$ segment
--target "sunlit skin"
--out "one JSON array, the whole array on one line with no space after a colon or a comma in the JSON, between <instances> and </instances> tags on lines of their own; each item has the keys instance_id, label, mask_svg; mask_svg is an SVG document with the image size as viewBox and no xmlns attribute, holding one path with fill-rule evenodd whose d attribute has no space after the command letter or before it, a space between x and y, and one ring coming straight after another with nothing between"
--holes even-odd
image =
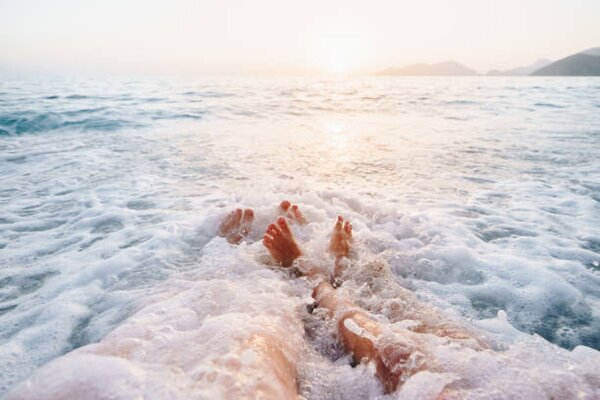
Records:
<instances>
[{"instance_id":1,"label":"sunlit skin","mask_svg":"<svg viewBox=\"0 0 600 400\"><path fill-rule=\"evenodd\" d=\"M243 210L239 208L230 213L221 224L219 228L219 235L226 238L229 243L233 244L237 244L249 234L254 220L254 213L252 209L248 209Z\"/></svg>"},{"instance_id":2,"label":"sunlit skin","mask_svg":"<svg viewBox=\"0 0 600 400\"><path fill-rule=\"evenodd\" d=\"M294 237L288 222L288 219L301 225L306 223L306 219L299 209L297 205L291 205L289 201L285 200L280 205L280 209L287 217L282 216L277 219L275 223L269 224L263 237L263 243L275 261L288 268L302 253L302 252Z\"/></svg>"},{"instance_id":3,"label":"sunlit skin","mask_svg":"<svg viewBox=\"0 0 600 400\"><path fill-rule=\"evenodd\" d=\"M381 334L381 327L363 311L350 301L338 295L330 283L323 281L313 289L313 295L319 307L326 308L332 315L342 311L343 315L339 318L338 329L342 343L356 363L373 361L376 365L377 375L381 380L387 393L391 392L396 389L401 377L407 373L415 373L425 368L425 362L421 363L418 368L408 371L396 367L405 363L413 353L404 343L401 352L393 348L378 349L375 345L375 339ZM291 230L284 217L279 217L276 223L269 226L264 242L272 256L285 267L290 265L301 253ZM339 215L335 223L329 243L330 252L338 259L349 255L352 241L352 224ZM365 334L357 334L355 330L348 327L351 321ZM413 350L420 354L420 349Z\"/></svg>"},{"instance_id":4,"label":"sunlit skin","mask_svg":"<svg viewBox=\"0 0 600 400\"><path fill-rule=\"evenodd\" d=\"M301 225L305 225L307 221L303 214L299 208L297 204L291 204L287 199L281 202L279 207L283 214L287 216L290 221L295 222Z\"/></svg>"},{"instance_id":5,"label":"sunlit skin","mask_svg":"<svg viewBox=\"0 0 600 400\"><path fill-rule=\"evenodd\" d=\"M275 261L279 263L284 267L290 267L295 259L297 259L302 253L302 252L294 237L290 227L285 217L279 217L275 223L269 225L263 238L263 243Z\"/></svg>"},{"instance_id":6,"label":"sunlit skin","mask_svg":"<svg viewBox=\"0 0 600 400\"><path fill-rule=\"evenodd\" d=\"M263 238L263 243L275 261L288 268L296 259L302 255L302 251L295 238L288 222L288 219L299 224L305 224L306 220L297 205L292 205L286 200L281 203L280 208L287 213L287 218L282 216L277 219L275 223L269 225ZM349 256L350 250L350 244L352 240L352 226L349 221L345 221L342 216L339 215L334 226L329 244L329 252L334 255L336 260L335 264L336 270L333 276L338 276L341 267L339 263L341 258Z\"/></svg>"},{"instance_id":7,"label":"sunlit skin","mask_svg":"<svg viewBox=\"0 0 600 400\"><path fill-rule=\"evenodd\" d=\"M327 281L323 280L313 290L312 294L317 306L326 309L331 317L336 317L340 340L345 348L352 356L355 363L366 362L375 362L376 372L384 387L385 393L392 393L404 381L417 372L430 368L434 361L419 340L419 333L429 333L458 340L471 339L480 344L479 349L488 349L487 345L469 332L451 324L442 323L434 326L422 324L419 329L414 331L394 329L394 342L383 347L377 346L377 338L382 334L384 327L351 301L343 296ZM289 266L302 253L285 218L280 216L276 223L269 226L266 232L271 232L265 245L273 257L284 266ZM334 277L339 274L339 260L350 255L352 243L352 224L341 216L337 217L329 242L329 250L336 258ZM284 201L281 208L287 210L290 205ZM447 396L450 392L445 390L439 398Z\"/></svg>"},{"instance_id":8,"label":"sunlit skin","mask_svg":"<svg viewBox=\"0 0 600 400\"><path fill-rule=\"evenodd\" d=\"M382 327L351 301L342 296L327 282L322 282L313 289L313 295L319 307L327 309L331 317L337 314L340 339L344 347L352 356L355 363L368 362L375 362L376 372L384 387L386 393L394 392L400 382L401 376L405 379L411 375L427 368L427 359L421 359L416 366L409 370L402 367L415 354L421 356L424 350L414 343L414 339L404 336L410 332L403 333L397 332L397 338L403 345L395 348L387 347L382 349L376 346L377 338L382 334Z\"/></svg>"},{"instance_id":9,"label":"sunlit skin","mask_svg":"<svg viewBox=\"0 0 600 400\"><path fill-rule=\"evenodd\" d=\"M345 221L342 216L338 216L332 234L329 245L329 251L337 257L347 257L350 252L350 244L352 240L352 225L349 221Z\"/></svg>"},{"instance_id":10,"label":"sunlit skin","mask_svg":"<svg viewBox=\"0 0 600 400\"><path fill-rule=\"evenodd\" d=\"M245 343L247 350L251 350L255 356L253 368L260 370L265 372L264 376L265 382L258 383L254 398L275 399L294 399L298 397L298 393L297 372L295 366L284 352L283 346L280 342L281 338L276 338L270 335L262 333L258 333L251 336ZM278 385L273 385L273 379Z\"/></svg>"}]
</instances>

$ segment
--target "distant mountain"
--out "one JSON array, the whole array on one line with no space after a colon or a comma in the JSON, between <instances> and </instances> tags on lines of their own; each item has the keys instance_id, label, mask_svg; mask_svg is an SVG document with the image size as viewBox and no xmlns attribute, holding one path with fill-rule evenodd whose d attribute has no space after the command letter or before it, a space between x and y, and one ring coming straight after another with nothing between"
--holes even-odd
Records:
<instances>
[{"instance_id":1,"label":"distant mountain","mask_svg":"<svg viewBox=\"0 0 600 400\"><path fill-rule=\"evenodd\" d=\"M550 64L533 72L531 75L538 76L600 76L600 48L593 48L582 52L574 54Z\"/></svg>"},{"instance_id":2,"label":"distant mountain","mask_svg":"<svg viewBox=\"0 0 600 400\"><path fill-rule=\"evenodd\" d=\"M545 59L541 59L527 66L523 66L503 71L495 70L490 71L486 74L489 76L525 76L529 75L538 70L552 63L552 61Z\"/></svg>"},{"instance_id":3,"label":"distant mountain","mask_svg":"<svg viewBox=\"0 0 600 400\"><path fill-rule=\"evenodd\" d=\"M436 75L443 76L460 76L477 75L477 72L459 63L452 61L443 62L432 64L423 64L425 63L414 64L399 68L389 68L378 73L378 75L393 75L416 76L432 76Z\"/></svg>"},{"instance_id":4,"label":"distant mountain","mask_svg":"<svg viewBox=\"0 0 600 400\"><path fill-rule=\"evenodd\" d=\"M585 54L595 56L600 56L600 47L595 47L597 48L593 48L580 52L583 54Z\"/></svg>"}]
</instances>

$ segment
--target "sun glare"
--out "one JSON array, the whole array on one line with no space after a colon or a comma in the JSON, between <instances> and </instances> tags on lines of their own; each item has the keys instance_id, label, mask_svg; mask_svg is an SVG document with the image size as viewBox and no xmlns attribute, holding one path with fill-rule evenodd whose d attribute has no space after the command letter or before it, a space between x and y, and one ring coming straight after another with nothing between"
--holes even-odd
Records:
<instances>
[{"instance_id":1,"label":"sun glare","mask_svg":"<svg viewBox=\"0 0 600 400\"><path fill-rule=\"evenodd\" d=\"M329 135L336 135L340 134L344 130L344 126L341 123L337 122L331 122L325 125L325 132Z\"/></svg>"},{"instance_id":2,"label":"sun glare","mask_svg":"<svg viewBox=\"0 0 600 400\"><path fill-rule=\"evenodd\" d=\"M347 74L351 72L357 67L356 62L351 53L340 48L332 48L331 50L327 51L325 55L322 56L322 65L321 67L325 72L338 75L342 75Z\"/></svg>"},{"instance_id":3,"label":"sun glare","mask_svg":"<svg viewBox=\"0 0 600 400\"><path fill-rule=\"evenodd\" d=\"M347 131L346 126L336 121L333 121L328 123L324 126L324 130L327 134L327 138L329 143L331 147L338 150L342 150L348 147L350 143L351 138Z\"/></svg>"},{"instance_id":4,"label":"sun glare","mask_svg":"<svg viewBox=\"0 0 600 400\"><path fill-rule=\"evenodd\" d=\"M340 25L336 27L330 26L319 35L319 40L317 50L315 54L319 69L327 73L339 75L343 75L355 72L365 65L368 60L366 38L359 32Z\"/></svg>"}]
</instances>

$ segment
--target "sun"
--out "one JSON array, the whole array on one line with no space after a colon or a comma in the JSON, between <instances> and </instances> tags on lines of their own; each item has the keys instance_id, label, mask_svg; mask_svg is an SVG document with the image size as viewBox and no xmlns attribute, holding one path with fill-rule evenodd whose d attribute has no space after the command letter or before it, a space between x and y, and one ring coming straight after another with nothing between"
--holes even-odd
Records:
<instances>
[{"instance_id":1,"label":"sun","mask_svg":"<svg viewBox=\"0 0 600 400\"><path fill-rule=\"evenodd\" d=\"M317 58L316 63L319 69L329 74L344 75L355 72L365 66L369 58L367 41L365 37L360 35L360 33L347 28L331 26L319 36L319 42L316 48L315 55Z\"/></svg>"},{"instance_id":2,"label":"sun","mask_svg":"<svg viewBox=\"0 0 600 400\"><path fill-rule=\"evenodd\" d=\"M331 74L340 75L345 75L351 73L357 66L355 60L353 60L351 54L344 52L338 50L340 49L333 49L323 56L322 65L322 69L326 72Z\"/></svg>"},{"instance_id":3,"label":"sun","mask_svg":"<svg viewBox=\"0 0 600 400\"><path fill-rule=\"evenodd\" d=\"M361 53L357 52L357 48L351 43L343 40L331 40L323 46L323 50L321 51L319 63L321 69L325 72L330 74L343 75L354 72L361 67L360 57Z\"/></svg>"}]
</instances>

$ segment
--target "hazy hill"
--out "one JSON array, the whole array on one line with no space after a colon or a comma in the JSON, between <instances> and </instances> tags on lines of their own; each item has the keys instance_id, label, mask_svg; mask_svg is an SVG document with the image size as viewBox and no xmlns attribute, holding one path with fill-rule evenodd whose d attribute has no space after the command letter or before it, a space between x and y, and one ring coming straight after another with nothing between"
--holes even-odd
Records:
<instances>
[{"instance_id":1,"label":"hazy hill","mask_svg":"<svg viewBox=\"0 0 600 400\"><path fill-rule=\"evenodd\" d=\"M538 70L552 63L552 61L547 59L541 59L529 65L517 67L512 69L500 71L501 70L493 70L488 72L487 75L492 76L524 76L529 75Z\"/></svg>"},{"instance_id":2,"label":"hazy hill","mask_svg":"<svg viewBox=\"0 0 600 400\"><path fill-rule=\"evenodd\" d=\"M597 48L593 48L580 52L583 54L585 54L595 56L600 56L600 47L595 47Z\"/></svg>"},{"instance_id":3,"label":"hazy hill","mask_svg":"<svg viewBox=\"0 0 600 400\"><path fill-rule=\"evenodd\" d=\"M594 48L572 55L557 61L533 72L531 75L540 76L600 76L600 48Z\"/></svg>"},{"instance_id":4,"label":"hazy hill","mask_svg":"<svg viewBox=\"0 0 600 400\"><path fill-rule=\"evenodd\" d=\"M477 72L459 63L452 61L443 62L432 64L423 64L425 63L414 64L398 68L389 68L378 73L378 75L393 75L416 76L430 76L434 75L447 76L460 76L477 75Z\"/></svg>"}]
</instances>

